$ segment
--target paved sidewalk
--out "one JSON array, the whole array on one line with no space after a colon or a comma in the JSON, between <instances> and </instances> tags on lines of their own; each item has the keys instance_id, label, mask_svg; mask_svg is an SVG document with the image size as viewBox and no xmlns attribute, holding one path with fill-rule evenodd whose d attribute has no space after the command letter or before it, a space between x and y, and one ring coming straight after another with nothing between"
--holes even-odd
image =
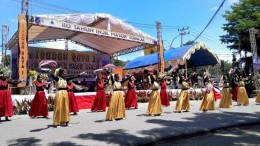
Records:
<instances>
[{"instance_id":1,"label":"paved sidewalk","mask_svg":"<svg viewBox=\"0 0 260 146\"><path fill-rule=\"evenodd\" d=\"M52 127L52 112L49 113L50 119L39 118L35 119L28 118L28 115L19 115L12 117L10 122L0 122L0 145L3 146L8 145L29 146L36 145L59 146L65 146L106 145L141 145L150 144L156 141L175 137L181 137L223 128L238 125L251 124L260 122L260 105L255 103L255 98L250 98L250 106L236 106L236 102L233 102L234 106L230 109L222 109L218 108L215 111L205 112L201 112L198 110L201 102L201 100L195 100L191 101L191 111L183 113L174 113L173 111L176 101L173 101L169 107L163 107L164 112L162 116L153 117L149 117L145 115L147 108L147 103L140 103L138 109L134 109L126 110L126 119L118 121L105 121L106 112L97 112L93 113L89 110L81 110L77 116L71 115L71 121L72 127L66 127L56 128ZM219 101L215 103L217 108Z\"/></svg>"}]
</instances>

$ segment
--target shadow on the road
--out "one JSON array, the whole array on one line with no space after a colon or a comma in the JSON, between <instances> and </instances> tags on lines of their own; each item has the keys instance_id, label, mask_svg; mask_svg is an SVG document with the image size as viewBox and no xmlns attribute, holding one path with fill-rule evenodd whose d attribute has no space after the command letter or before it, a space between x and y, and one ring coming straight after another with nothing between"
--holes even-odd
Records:
<instances>
[{"instance_id":1,"label":"shadow on the road","mask_svg":"<svg viewBox=\"0 0 260 146\"><path fill-rule=\"evenodd\" d=\"M13 139L8 141L8 146L34 146L39 145L38 143L43 140L39 139L38 139L34 137L29 137L27 138L23 138Z\"/></svg>"},{"instance_id":2,"label":"shadow on the road","mask_svg":"<svg viewBox=\"0 0 260 146\"><path fill-rule=\"evenodd\" d=\"M140 142L144 140L143 138L127 133L127 131L123 129L115 129L117 130L112 130L108 131L108 133L97 134L93 133L80 134L73 138L76 138L84 140L92 140L103 141L109 144L115 144L126 145L130 145L134 143L138 143L138 141Z\"/></svg>"},{"instance_id":3,"label":"shadow on the road","mask_svg":"<svg viewBox=\"0 0 260 146\"><path fill-rule=\"evenodd\" d=\"M138 114L140 115L135 115L138 116L149 116L146 114Z\"/></svg>"},{"instance_id":4,"label":"shadow on the road","mask_svg":"<svg viewBox=\"0 0 260 146\"><path fill-rule=\"evenodd\" d=\"M237 126L238 125L246 125L251 122L255 124L257 119L259 118L259 113L249 113L227 112L219 113L209 112L206 112L202 113L195 113L194 112L195 116L183 118L186 121L179 121L159 119L150 119L145 122L153 124L158 124L160 128L156 128L152 129L139 131L138 133L144 135L155 137L160 141L164 141L170 139L177 141L181 137L177 135L182 135L182 138L186 138L203 134L210 132L213 132L218 130ZM225 143L225 145L243 144L243 140L244 134L241 133L234 137L232 136L233 140L228 142L231 142L229 143ZM145 145L157 145L153 142ZM229 138L224 136L223 136L223 138ZM221 137L221 135L217 136ZM260 136L258 136L259 140Z\"/></svg>"},{"instance_id":5,"label":"shadow on the road","mask_svg":"<svg viewBox=\"0 0 260 146\"><path fill-rule=\"evenodd\" d=\"M63 141L65 142L55 143L51 143L47 145L49 146L82 146L84 145L80 145L67 141Z\"/></svg>"},{"instance_id":6,"label":"shadow on the road","mask_svg":"<svg viewBox=\"0 0 260 146\"><path fill-rule=\"evenodd\" d=\"M96 120L95 122L97 123L108 122L104 119L102 120Z\"/></svg>"},{"instance_id":7,"label":"shadow on the road","mask_svg":"<svg viewBox=\"0 0 260 146\"><path fill-rule=\"evenodd\" d=\"M183 117L181 121L179 119L175 120L165 120L160 118L146 119L147 124L157 124L156 128L138 131L136 135L128 133L126 129L121 129L111 130L105 133L95 134L97 133L83 133L73 137L84 140L90 140L101 141L105 142L109 144L132 145L156 145L157 142L161 142L167 140L177 140L204 134L209 132L213 132L219 130L223 128L228 128L233 127L237 125L245 125L250 122L256 122L259 117L259 113L250 113L228 112L223 112L219 113L215 111L210 111L208 112L194 113L195 116ZM243 133L239 133L236 137L231 137L234 139L226 145L243 144ZM140 138L137 134L138 134L143 136ZM222 138L229 138L224 136ZM143 114L139 116L145 116ZM220 134L219 137L222 137Z\"/></svg>"},{"instance_id":8,"label":"shadow on the road","mask_svg":"<svg viewBox=\"0 0 260 146\"><path fill-rule=\"evenodd\" d=\"M31 132L39 132L43 130L49 129L50 128L55 126L52 125L47 125L47 127L43 128L36 129L32 130L29 131Z\"/></svg>"}]
</instances>

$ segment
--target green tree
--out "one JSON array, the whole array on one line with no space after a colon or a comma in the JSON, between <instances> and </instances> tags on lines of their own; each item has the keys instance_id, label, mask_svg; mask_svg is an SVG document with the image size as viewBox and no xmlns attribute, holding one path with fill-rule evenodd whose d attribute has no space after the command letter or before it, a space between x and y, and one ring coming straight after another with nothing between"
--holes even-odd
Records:
<instances>
[{"instance_id":1,"label":"green tree","mask_svg":"<svg viewBox=\"0 0 260 146\"><path fill-rule=\"evenodd\" d=\"M231 6L231 10L225 11L224 15L222 16L227 20L227 24L223 24L223 30L227 32L227 34L222 36L220 36L222 42L228 44L230 49L239 50L243 50L249 52L251 52L251 48L249 36L249 29L252 28L260 29L260 0L240 0L239 3L236 3ZM257 46L259 49L260 45L260 38L257 38ZM257 53L260 54L260 51Z\"/></svg>"},{"instance_id":2,"label":"green tree","mask_svg":"<svg viewBox=\"0 0 260 146\"><path fill-rule=\"evenodd\" d=\"M6 55L6 56L2 58L3 66L10 66L10 63L11 59L10 55Z\"/></svg>"},{"instance_id":3,"label":"green tree","mask_svg":"<svg viewBox=\"0 0 260 146\"><path fill-rule=\"evenodd\" d=\"M232 66L232 64L227 61L221 60L220 68L221 68L222 75L224 75L228 74L229 71Z\"/></svg>"},{"instance_id":4,"label":"green tree","mask_svg":"<svg viewBox=\"0 0 260 146\"><path fill-rule=\"evenodd\" d=\"M183 44L183 46L190 45L194 43L194 41L190 40L188 41L187 42Z\"/></svg>"},{"instance_id":5,"label":"green tree","mask_svg":"<svg viewBox=\"0 0 260 146\"><path fill-rule=\"evenodd\" d=\"M128 63L121 60L114 58L113 57L112 62L115 66L119 66L123 67Z\"/></svg>"}]
</instances>

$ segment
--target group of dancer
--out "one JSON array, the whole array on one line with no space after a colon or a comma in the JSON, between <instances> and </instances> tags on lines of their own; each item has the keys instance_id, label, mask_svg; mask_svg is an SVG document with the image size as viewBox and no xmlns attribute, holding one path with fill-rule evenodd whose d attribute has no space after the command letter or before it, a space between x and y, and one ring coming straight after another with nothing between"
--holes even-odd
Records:
<instances>
[{"instance_id":1,"label":"group of dancer","mask_svg":"<svg viewBox=\"0 0 260 146\"><path fill-rule=\"evenodd\" d=\"M118 74L113 74L107 71L101 73L101 75L97 77L95 85L96 87L96 97L92 106L91 111L96 112L100 111L105 113L107 105L107 100L105 88L110 88L113 90L110 98L106 115L106 120L111 121L125 119L126 117L125 109L133 108L138 110L137 98L135 88L135 79L133 75L129 75L120 82ZM62 68L57 68L52 76L56 83L56 90L54 102L53 125L58 128L62 125L70 127L70 112L76 114L79 110L74 93L75 86L71 80L80 77L80 75L85 74L85 72L80 73L79 75L65 76L66 70ZM164 74L157 75L157 72L149 72L147 75L149 80L151 92L148 105L147 114L149 116L157 116L163 114L162 106L169 106L170 104L166 89L166 80L167 76ZM31 107L29 111L29 116L33 118L41 116L48 119L48 103L44 89L49 89L49 82L46 81L39 75L34 83L36 87L37 91L34 98L31 103ZM6 121L10 121L9 117L13 116L13 108L11 95L8 89L8 84L18 84L23 81L13 82L4 76L3 72L0 72L0 117L6 117ZM190 108L189 79L185 79L185 76L180 76L179 83L181 86L181 91L178 97L175 107L175 113L189 112ZM212 80L208 79L205 90L205 95L202 100L199 110L204 111L215 110L215 101L216 101L214 89L214 84ZM232 97L227 77L223 77L224 81L221 100L219 106L221 108L232 108ZM245 89L243 80L240 77L238 84L239 87L237 91L237 104L246 106L250 103ZM124 92L125 88L123 83L127 82L127 90L124 98ZM260 103L260 93L256 100Z\"/></svg>"}]
</instances>

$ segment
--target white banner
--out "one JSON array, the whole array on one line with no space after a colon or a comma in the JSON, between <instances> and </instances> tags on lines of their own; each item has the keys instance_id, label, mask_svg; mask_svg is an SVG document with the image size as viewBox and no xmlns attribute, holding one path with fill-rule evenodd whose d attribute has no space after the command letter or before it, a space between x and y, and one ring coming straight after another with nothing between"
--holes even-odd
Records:
<instances>
[{"instance_id":1,"label":"white banner","mask_svg":"<svg viewBox=\"0 0 260 146\"><path fill-rule=\"evenodd\" d=\"M252 59L253 57L253 68L256 70L260 70L260 58L257 54L253 54Z\"/></svg>"},{"instance_id":2,"label":"white banner","mask_svg":"<svg viewBox=\"0 0 260 146\"><path fill-rule=\"evenodd\" d=\"M157 44L157 41L147 37L138 36L125 34L123 33L114 32L102 29L91 27L65 22L62 21L49 18L39 17L35 17L34 20L34 22L36 25L40 25L49 27L65 29L75 31L82 32L90 34L102 36L107 37L114 38L131 41L155 45Z\"/></svg>"}]
</instances>

